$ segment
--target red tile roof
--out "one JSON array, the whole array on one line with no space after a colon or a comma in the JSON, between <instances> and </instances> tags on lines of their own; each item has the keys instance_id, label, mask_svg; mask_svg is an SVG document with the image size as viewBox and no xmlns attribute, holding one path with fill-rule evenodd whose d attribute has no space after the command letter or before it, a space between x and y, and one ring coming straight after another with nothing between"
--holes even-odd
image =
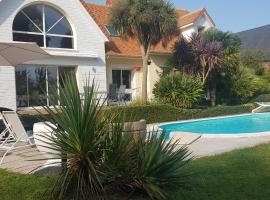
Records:
<instances>
[{"instance_id":1,"label":"red tile roof","mask_svg":"<svg viewBox=\"0 0 270 200\"><path fill-rule=\"evenodd\" d=\"M105 26L107 23L108 16L110 11L110 6L117 0L107 0L106 4L88 3L81 1L84 6L94 20L109 40L106 44L106 55L129 56L141 56L141 52L138 44L136 40L131 38L127 39L124 39L120 37L111 37L107 30ZM190 12L186 10L182 9L176 9L176 11L179 16L179 24L178 24L180 28L193 23L204 13L209 16L210 20L212 20L205 9L200 9L194 12ZM161 43L155 46L152 50L152 52L163 53L171 53L174 42L179 38L175 38L168 44L166 48L163 47ZM215 23L212 21L213 25Z\"/></svg>"}]
</instances>

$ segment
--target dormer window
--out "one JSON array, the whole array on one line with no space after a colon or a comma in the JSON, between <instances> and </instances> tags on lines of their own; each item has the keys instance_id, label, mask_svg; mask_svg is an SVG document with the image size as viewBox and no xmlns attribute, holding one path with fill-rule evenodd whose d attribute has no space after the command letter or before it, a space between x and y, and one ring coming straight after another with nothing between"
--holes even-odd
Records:
<instances>
[{"instance_id":1,"label":"dormer window","mask_svg":"<svg viewBox=\"0 0 270 200\"><path fill-rule=\"evenodd\" d=\"M35 4L25 8L18 13L14 20L13 25L13 41L32 42L36 42L40 47L51 48L57 48L72 49L74 48L73 43L74 38L73 37L73 33L70 25L66 17L58 11L50 6L41 4Z\"/></svg>"},{"instance_id":2,"label":"dormer window","mask_svg":"<svg viewBox=\"0 0 270 200\"><path fill-rule=\"evenodd\" d=\"M111 37L119 37L120 36L119 32L115 29L115 27L111 25L106 25L106 28Z\"/></svg>"}]
</instances>

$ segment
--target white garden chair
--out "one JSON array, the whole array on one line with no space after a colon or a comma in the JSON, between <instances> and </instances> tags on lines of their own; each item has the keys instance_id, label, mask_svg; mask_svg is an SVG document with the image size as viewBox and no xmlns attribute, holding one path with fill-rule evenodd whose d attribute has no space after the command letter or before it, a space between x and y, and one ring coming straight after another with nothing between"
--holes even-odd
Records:
<instances>
[{"instance_id":1,"label":"white garden chair","mask_svg":"<svg viewBox=\"0 0 270 200\"><path fill-rule=\"evenodd\" d=\"M2 119L6 127L5 133L9 132L9 134L0 145L0 150L5 152L4 153L1 160L0 159L0 164L1 166L3 162L6 155L12 151L28 147L32 147L36 145L31 141L31 137L28 136L16 112L14 111L3 111L1 115L1 119Z\"/></svg>"}]
</instances>

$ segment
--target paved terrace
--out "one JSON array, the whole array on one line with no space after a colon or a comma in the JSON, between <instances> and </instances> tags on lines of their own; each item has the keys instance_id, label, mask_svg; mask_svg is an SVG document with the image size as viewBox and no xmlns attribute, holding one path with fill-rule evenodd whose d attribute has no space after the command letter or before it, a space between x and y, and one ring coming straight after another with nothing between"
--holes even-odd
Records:
<instances>
[{"instance_id":1,"label":"paved terrace","mask_svg":"<svg viewBox=\"0 0 270 200\"><path fill-rule=\"evenodd\" d=\"M270 142L270 135L263 136L244 137L238 138L213 138L201 137L196 140L192 144L188 145L193 154L196 158L206 156L210 156L230 151L236 149L251 147L264 143ZM37 159L41 159L46 158L35 148L27 148L10 154L7 156L1 168L7 169L11 171L23 173L33 173L34 170L43 165L46 161L37 161ZM182 141L190 141L194 140L194 137L184 133ZM181 137L181 134L178 135Z\"/></svg>"}]
</instances>

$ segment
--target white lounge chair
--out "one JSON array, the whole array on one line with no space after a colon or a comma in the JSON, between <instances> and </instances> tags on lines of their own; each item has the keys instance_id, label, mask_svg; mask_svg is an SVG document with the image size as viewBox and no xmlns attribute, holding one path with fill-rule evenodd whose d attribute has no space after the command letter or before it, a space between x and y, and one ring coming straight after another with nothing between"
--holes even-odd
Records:
<instances>
[{"instance_id":1,"label":"white lounge chair","mask_svg":"<svg viewBox=\"0 0 270 200\"><path fill-rule=\"evenodd\" d=\"M270 102L254 102L260 106L252 110L252 113L255 113L260 110L267 107L270 107Z\"/></svg>"},{"instance_id":2,"label":"white lounge chair","mask_svg":"<svg viewBox=\"0 0 270 200\"><path fill-rule=\"evenodd\" d=\"M31 137L28 136L16 112L14 111L3 111L1 117L6 127L6 132L9 132L9 135L5 139L0 145L0 150L5 152L4 153L1 160L0 159L0 164L1 166L3 162L6 155L12 151L17 150L23 148L36 146L35 145L31 140ZM13 140L10 139L13 138Z\"/></svg>"}]
</instances>

